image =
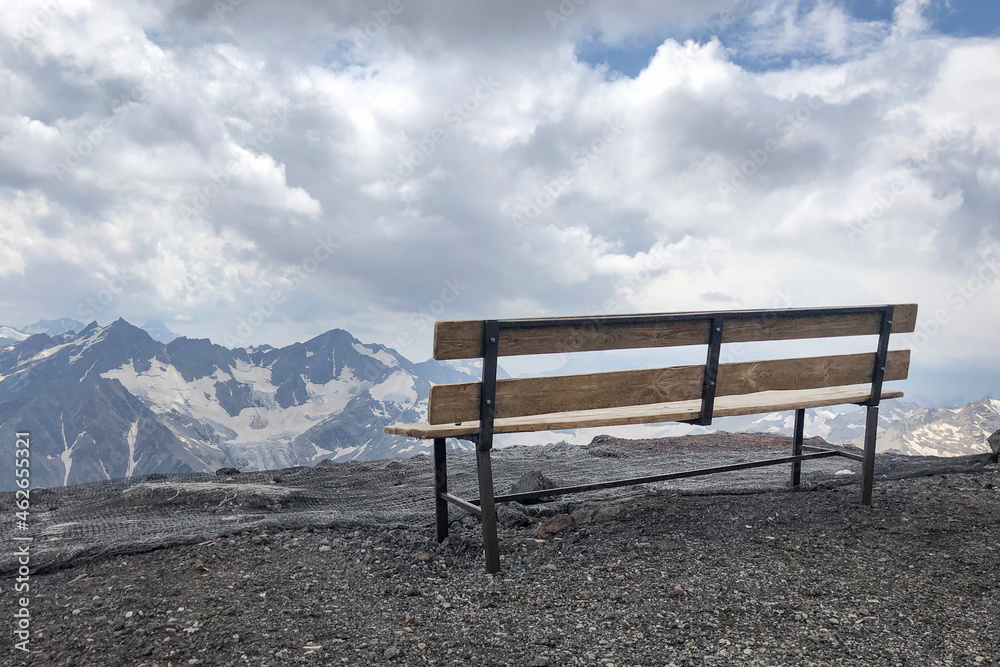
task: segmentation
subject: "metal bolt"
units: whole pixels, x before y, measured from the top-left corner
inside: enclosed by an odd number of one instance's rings
[[[496,338],[495,337],[491,337],[490,340],[491,343],[495,343],[496,342]]]
[[[715,381],[711,381],[710,379],[709,384],[711,386],[715,386]]]
[[[492,402],[489,398],[488,400],[487,398],[486,403],[488,405],[492,404]]]
[[[888,325],[892,325],[893,323],[893,322],[890,318],[887,323]]]

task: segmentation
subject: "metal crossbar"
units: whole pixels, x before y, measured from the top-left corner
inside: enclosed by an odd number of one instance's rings
[[[823,450],[814,453],[720,466],[685,471],[633,478],[614,480],[535,491],[494,496],[494,502],[519,502],[546,497],[652,483],[749,469],[809,460],[841,456],[841,452],[833,450]],[[478,507],[479,498],[467,501]]]
[[[452,494],[448,493],[444,493],[437,496],[442,500],[449,502],[477,516],[482,516],[482,512],[477,498],[476,501],[468,501]]]

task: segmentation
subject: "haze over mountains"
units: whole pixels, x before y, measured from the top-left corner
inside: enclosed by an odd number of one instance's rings
[[[474,364],[414,363],[382,344],[364,344],[344,330],[334,329],[305,342],[276,348],[267,345],[229,350],[206,339],[177,338],[160,322],[147,323],[145,330],[120,319],[106,326],[63,319],[41,321],[22,330],[0,326],[0,450],[11,447],[18,430],[32,433],[32,482],[38,488],[154,473],[202,472],[230,466],[250,470],[314,464],[325,459],[338,461],[404,457],[428,451],[430,442],[384,434],[383,427],[391,422],[424,420],[429,389],[432,383],[478,381]],[[933,409],[902,401],[887,401],[881,413],[880,449],[920,455],[956,455],[986,451],[988,434],[1000,428],[1000,401],[988,398],[956,409]],[[806,435],[823,437],[832,442],[861,444],[864,410],[847,408],[809,410]],[[792,433],[789,413],[720,419],[710,430]],[[593,430],[516,434],[500,438],[498,444],[534,444],[557,441],[589,442]],[[624,437],[653,437],[706,431],[700,427],[666,424],[614,431]]]

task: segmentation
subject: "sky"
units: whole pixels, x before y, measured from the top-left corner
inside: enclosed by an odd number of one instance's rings
[[[910,385],[932,401],[1000,395],[997,334],[1000,330],[1000,5],[993,0],[736,0],[676,1],[514,0],[505,3],[257,1],[169,2],[47,0],[5,3],[0,33],[0,325],[23,326],[42,318],[160,320],[177,333],[233,346],[292,343],[336,327],[397,349],[415,362],[429,357],[435,320],[917,302],[920,306],[919,333],[899,341],[914,350]]]

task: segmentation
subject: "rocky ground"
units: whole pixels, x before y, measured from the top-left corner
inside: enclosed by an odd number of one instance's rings
[[[537,506],[509,506],[501,515],[502,574],[491,577],[484,572],[478,523],[456,511],[450,539],[439,547],[429,525],[260,527],[198,543],[80,562],[32,578],[32,653],[26,657],[5,646],[4,664],[59,665],[514,665],[1000,665],[1000,472],[994,462],[970,472],[878,481],[872,508],[860,507],[856,483],[793,492],[779,489],[734,493],[699,490],[691,495],[658,487],[633,497],[593,499],[584,494]],[[13,607],[10,585],[4,585],[3,608]],[[624,443],[609,440],[598,444],[610,453]],[[647,442],[630,445],[655,449],[664,443]],[[674,442],[677,447],[698,447],[698,441]]]

